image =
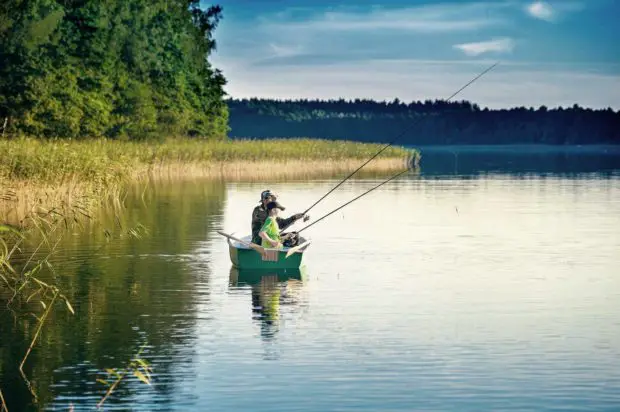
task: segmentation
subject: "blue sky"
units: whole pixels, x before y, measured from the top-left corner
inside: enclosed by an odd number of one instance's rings
[[[382,100],[400,99],[404,101],[445,98],[494,62],[501,64],[458,96],[490,108],[546,105],[550,107],[580,105],[594,108],[609,107],[620,110],[620,0],[521,1],[517,0],[448,1],[392,0],[325,1],[321,0],[221,0],[223,19],[216,31],[217,50],[211,58],[212,63],[223,71],[228,81],[226,92],[233,97],[306,98],[372,98]]]

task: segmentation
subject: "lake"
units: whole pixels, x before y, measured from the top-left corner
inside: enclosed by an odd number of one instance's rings
[[[0,311],[0,385],[10,410],[94,410],[107,388],[96,379],[105,377],[104,368],[121,368],[144,346],[142,357],[153,365],[153,381],[149,387],[134,377],[123,381],[105,403],[104,410],[307,411],[406,411],[557,410],[620,411],[620,158],[617,152],[567,151],[543,153],[452,149],[422,150],[422,170],[389,183],[303,232],[313,241],[304,258],[306,267],[299,273],[259,277],[232,269],[226,241],[216,230],[245,235],[250,231],[250,217],[263,189],[275,190],[288,215],[304,210],[338,182],[337,177],[304,182],[232,183],[199,181],[160,183],[145,191],[130,192],[119,229],[111,215],[65,238],[54,261],[60,282],[76,311],[74,316],[58,306],[24,368],[41,401],[35,405],[16,369],[33,334],[34,322]],[[379,183],[380,179],[359,178],[345,183],[310,212],[312,221]],[[140,222],[150,231],[142,240],[124,236],[106,243],[103,228],[119,233]]]

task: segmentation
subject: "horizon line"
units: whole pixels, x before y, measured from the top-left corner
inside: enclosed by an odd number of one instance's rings
[[[602,107],[583,106],[576,102],[570,105],[564,106],[561,105],[551,106],[543,104],[536,106],[515,105],[498,108],[494,108],[487,106],[483,106],[475,101],[466,99],[449,101],[444,98],[427,98],[423,100],[406,100],[396,97],[391,100],[381,100],[365,97],[346,98],[342,97],[334,98],[310,98],[306,97],[286,98],[281,98],[261,97],[257,96],[251,97],[234,97],[227,94],[223,99],[224,101],[235,100],[260,100],[282,102],[299,102],[305,100],[319,102],[334,102],[343,100],[347,103],[355,103],[355,100],[366,101],[371,101],[377,103],[392,103],[396,100],[405,105],[420,103],[424,103],[428,101],[435,103],[436,102],[451,104],[468,103],[477,106],[481,110],[496,111],[518,109],[540,109],[544,106],[547,110],[572,109],[576,106],[581,109],[596,111],[611,111],[615,113],[620,113],[620,108],[616,109],[610,106]]]

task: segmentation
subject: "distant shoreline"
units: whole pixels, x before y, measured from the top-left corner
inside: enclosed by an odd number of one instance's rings
[[[389,141],[397,140],[400,145],[460,145],[531,144],[564,145],[581,144],[620,144],[620,112],[609,109],[591,109],[578,106],[550,108],[541,105],[538,109],[521,107],[505,109],[484,109],[469,101],[448,101],[434,100],[403,102],[397,99],[391,102],[368,99],[338,100],[303,99],[281,100],[255,98],[228,100],[230,137],[254,136],[260,138],[300,136],[334,139],[344,138],[367,142],[380,140]]]
[[[576,145],[529,144],[510,144],[478,145],[466,144],[464,145],[419,145],[421,146],[405,145],[404,147],[418,149],[423,156],[423,152],[439,152],[443,151],[448,152],[452,151],[467,152],[511,152],[534,153],[568,152],[577,153],[601,153],[620,154],[620,145],[600,144]]]

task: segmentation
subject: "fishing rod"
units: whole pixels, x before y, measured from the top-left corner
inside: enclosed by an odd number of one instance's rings
[[[407,172],[412,169],[407,168],[383,182],[374,187],[342,205],[336,209],[316,220],[310,224],[304,227],[295,233],[299,233],[317,223],[351,203],[360,198],[366,195],[381,186],[393,180]]]
[[[344,179],[317,201],[302,213],[303,215],[307,214],[310,210],[331,193],[371,161],[393,144],[416,124],[414,121],[410,126],[404,129],[401,133],[394,137],[390,143],[388,143],[384,146],[374,155]],[[500,63],[496,62],[472,79],[446,99],[445,101],[448,102],[466,88],[492,69]],[[420,119],[419,117],[416,119]]]

